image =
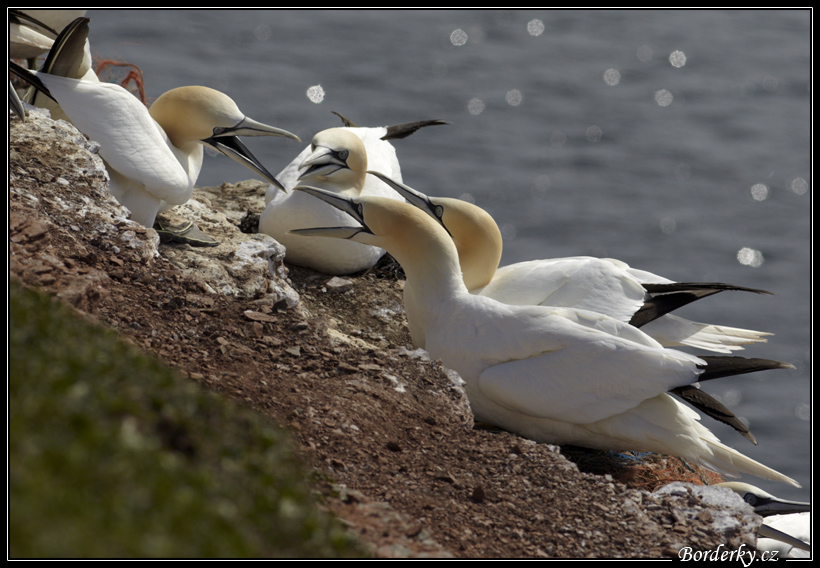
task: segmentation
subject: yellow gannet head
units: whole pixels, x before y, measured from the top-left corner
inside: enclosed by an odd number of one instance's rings
[[[377,196],[349,196],[306,185],[300,185],[293,188],[317,197],[352,216],[361,226],[320,227],[291,230],[292,233],[309,236],[321,236],[347,239],[385,249],[401,264],[409,278],[416,272],[427,274],[437,272],[447,277],[454,277],[462,287],[457,252],[454,243],[446,231],[428,216],[410,204],[395,199]]]
[[[217,90],[201,86],[187,86],[170,90],[162,95],[151,105],[149,112],[152,117],[165,131],[173,145],[182,149],[190,148],[191,144],[204,144],[241,163],[272,183],[280,187],[279,183],[250,152],[239,139],[238,135],[253,136],[277,136],[289,138],[299,141],[297,136],[287,131],[258,122],[245,116],[231,98]]]
[[[503,242],[500,231],[495,221],[486,211],[475,205],[459,199],[440,197],[430,197],[390,178],[379,172],[369,171],[369,173],[378,177],[393,188],[409,202],[438,222],[451,236],[458,250],[459,260],[465,284],[469,290],[484,287],[492,280],[501,259]]]
[[[342,128],[331,128],[320,132],[315,135],[311,143],[311,153],[299,164],[299,169],[305,171],[299,176],[298,181],[320,186],[339,192],[352,190],[352,194],[358,195],[364,186],[367,164],[367,154],[364,145],[359,136]]]

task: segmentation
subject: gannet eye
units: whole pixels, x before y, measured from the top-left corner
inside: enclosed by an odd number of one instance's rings
[[[440,205],[436,205],[434,209],[434,213],[436,217],[440,220],[443,218],[444,208]]]
[[[753,506],[756,505],[757,500],[755,495],[751,493],[746,493],[743,498],[745,502]]]
[[[342,150],[338,152],[338,155],[341,160],[346,161],[349,155],[349,151],[347,150]]]
[[[218,127],[220,126],[213,128],[213,134],[216,135],[222,134],[225,130],[225,128],[223,127]]]

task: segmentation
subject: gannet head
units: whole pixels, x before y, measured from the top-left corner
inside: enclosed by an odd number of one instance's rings
[[[245,116],[230,97],[214,89],[200,86],[187,86],[170,90],[162,95],[151,105],[149,112],[154,120],[163,128],[173,145],[181,149],[190,148],[190,144],[200,144],[208,146],[248,167],[262,177],[280,187],[279,183],[252,154],[239,139],[238,135],[253,136],[277,136],[289,138],[299,141],[297,136],[287,131],[260,123]]]
[[[716,486],[725,487],[733,491],[742,497],[745,502],[752,506],[757,514],[761,516],[802,512],[807,512],[811,510],[811,503],[785,500],[778,498],[755,486],[747,483],[739,482],[725,482],[716,484]]]
[[[448,277],[453,275],[462,287],[456,247],[447,232],[425,214],[413,206],[399,200],[376,196],[349,196],[310,186],[300,185],[293,188],[314,196],[349,214],[359,223],[360,227],[324,227],[296,229],[292,233],[308,236],[321,236],[347,239],[385,249],[401,264],[410,280],[412,273],[421,272],[427,275],[438,272]]]
[[[311,152],[299,165],[299,170],[304,170],[297,180],[337,191],[352,191],[352,195],[358,195],[364,186],[367,164],[367,155],[365,147],[359,136],[342,128],[331,128],[320,132],[315,135],[311,143]]]
[[[410,203],[430,216],[450,234],[457,248],[463,277],[468,290],[484,287],[492,280],[501,259],[503,244],[501,233],[494,219],[484,209],[463,200],[444,197],[430,197],[379,172],[369,170],[368,173],[376,176],[392,187]]]

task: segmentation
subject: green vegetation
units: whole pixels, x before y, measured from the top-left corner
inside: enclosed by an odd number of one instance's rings
[[[9,308],[9,557],[38,557],[145,557],[358,557],[362,551],[344,535],[340,523],[317,510],[302,465],[294,458],[285,434],[253,412],[207,392],[154,359],[140,354],[109,331],[88,323],[54,300],[10,281]]]

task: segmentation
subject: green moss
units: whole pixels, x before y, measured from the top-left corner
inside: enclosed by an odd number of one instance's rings
[[[119,340],[113,332],[89,324],[52,299],[11,282],[9,298],[9,557],[332,557],[360,555],[359,549],[345,536],[336,520],[317,511],[301,464],[294,457],[285,434],[256,414],[204,390]]]

